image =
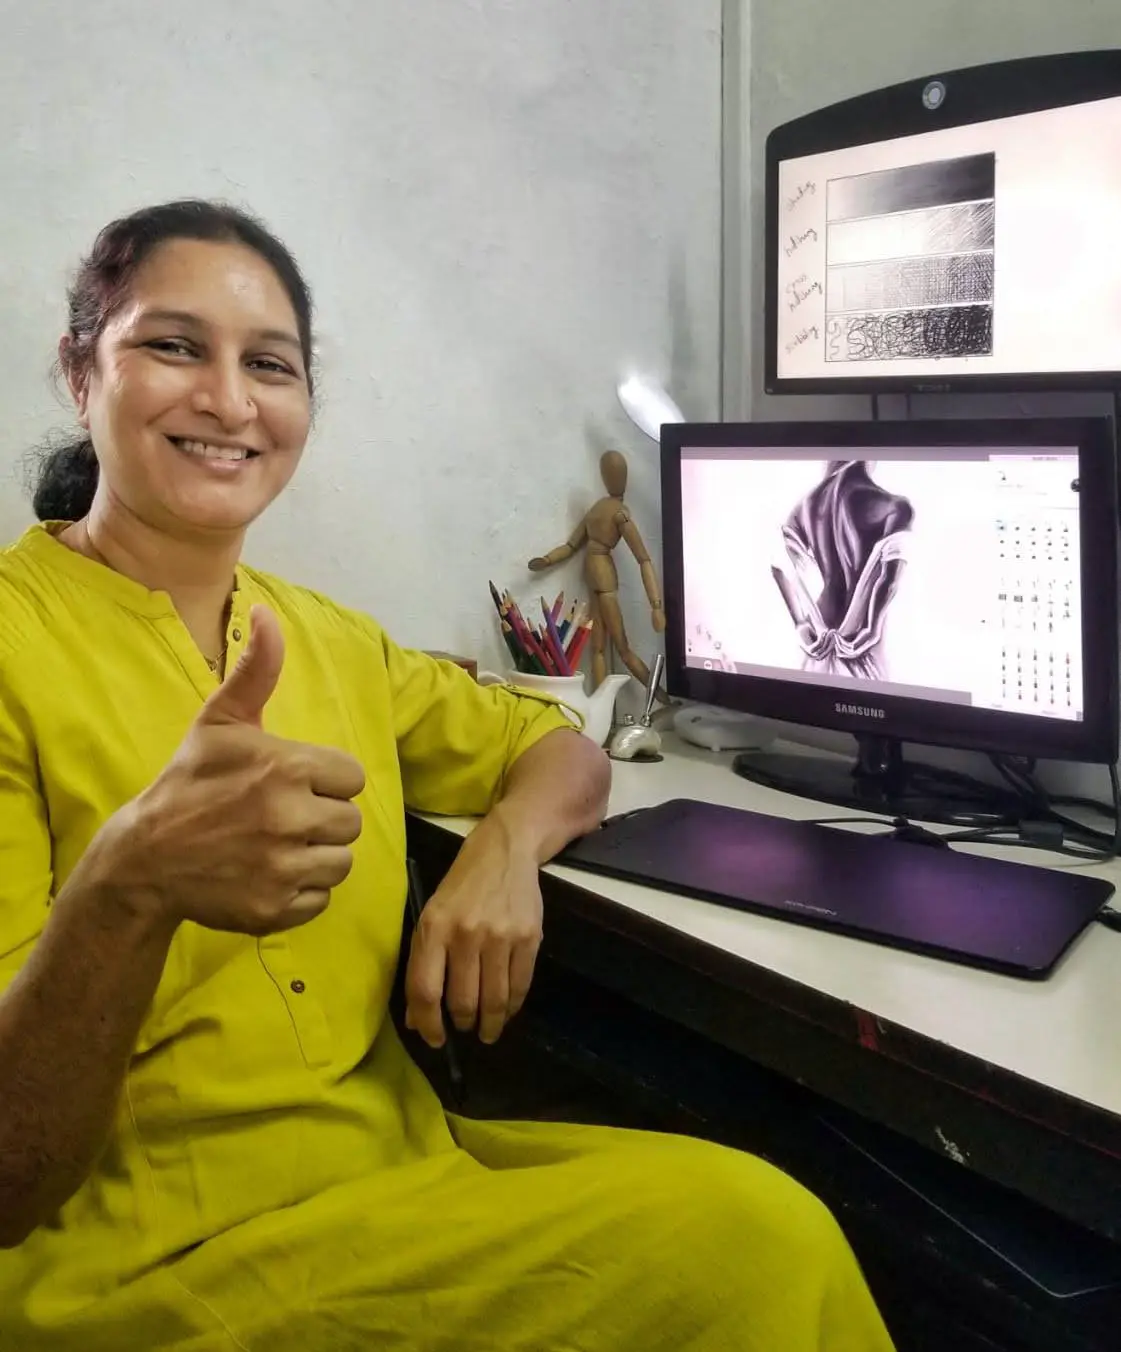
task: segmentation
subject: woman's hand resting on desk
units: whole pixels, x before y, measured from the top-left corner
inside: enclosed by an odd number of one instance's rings
[[[542,937],[542,902],[538,868],[574,838],[595,828],[603,817],[610,785],[610,765],[602,750],[576,731],[557,730],[546,735],[516,760],[508,772],[502,800],[465,840],[453,865],[424,908],[412,943],[406,977],[406,1023],[434,1047],[442,1045],[445,1037],[440,997],[444,996],[453,1023],[462,1031],[477,1027],[482,1042],[494,1042],[526,999]]]
[[[461,1032],[477,1028],[481,1041],[492,1044],[525,1002],[542,936],[542,903],[536,857],[493,816],[480,823],[464,843],[451,868],[425,906],[412,942],[406,977],[406,1026],[415,1029],[430,1046],[442,1046],[445,1037],[441,1001],[444,997],[452,1022]]]
[[[265,608],[254,608],[248,645],[237,665],[203,707],[172,760],[150,787],[109,820],[95,843],[101,871],[119,894],[174,926],[186,919],[207,928],[261,935],[303,925],[327,908],[331,892],[351,872],[351,846],[361,832],[361,813],[351,800],[363,790],[365,777],[361,765],[346,753],[275,737],[262,731],[262,715],[279,679],[285,653],[277,618]]]

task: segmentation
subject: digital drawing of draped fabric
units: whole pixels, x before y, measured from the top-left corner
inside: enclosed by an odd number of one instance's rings
[[[803,654],[802,670],[866,680],[887,680],[888,673],[883,651],[883,632],[888,608],[897,591],[906,560],[906,548],[915,513],[909,499],[886,491],[872,479],[868,461],[831,461],[821,482],[801,499],[782,527],[783,541],[793,569],[793,575],[777,564],[771,570],[793,620]]]

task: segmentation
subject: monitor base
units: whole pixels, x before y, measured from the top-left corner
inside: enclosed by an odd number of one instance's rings
[[[990,785],[965,774],[904,760],[900,743],[891,738],[858,737],[858,758],[851,767],[835,757],[765,751],[745,751],[734,757],[733,770],[741,777],[774,790],[862,812],[965,827],[986,827],[1017,824],[1032,812],[1028,800],[1000,786]]]

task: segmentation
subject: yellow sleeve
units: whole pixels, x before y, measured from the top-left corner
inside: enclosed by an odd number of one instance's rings
[[[480,686],[456,664],[396,646],[384,633],[380,634],[391,693],[393,717],[406,805],[417,810],[448,815],[482,815],[500,798],[506,774],[518,756],[551,731],[573,727],[552,699],[500,686]]]
[[[0,677],[0,990],[4,989],[21,967],[45,924],[53,884],[51,843],[45,803],[38,781],[37,761],[30,733],[15,711]]]

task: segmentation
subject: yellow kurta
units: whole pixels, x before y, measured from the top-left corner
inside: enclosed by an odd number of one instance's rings
[[[368,773],[353,870],[325,913],[304,927],[260,939],[181,926],[136,1047],[109,1145],[92,1175],[52,1222],[0,1257],[0,1352],[230,1352],[338,1352],[407,1349],[644,1352],[731,1349],[759,1352],[877,1352],[890,1346],[850,1253],[827,1212],[793,1183],[756,1159],[701,1142],[587,1127],[450,1121],[398,1039],[386,1011],[402,934],[406,804],[434,812],[483,813],[495,800],[512,759],[564,720],[551,706],[473,683],[455,667],[396,647],[372,621],[248,568],[241,568],[228,628],[230,663],[248,639],[250,605],[264,601],[278,614],[288,648],[280,684],[265,713],[268,732],[349,751]],[[106,818],[161,772],[216,682],[164,593],[154,593],[57,543],[49,528],[36,527],[0,556],[0,990],[7,986],[43,928],[51,899]]]

